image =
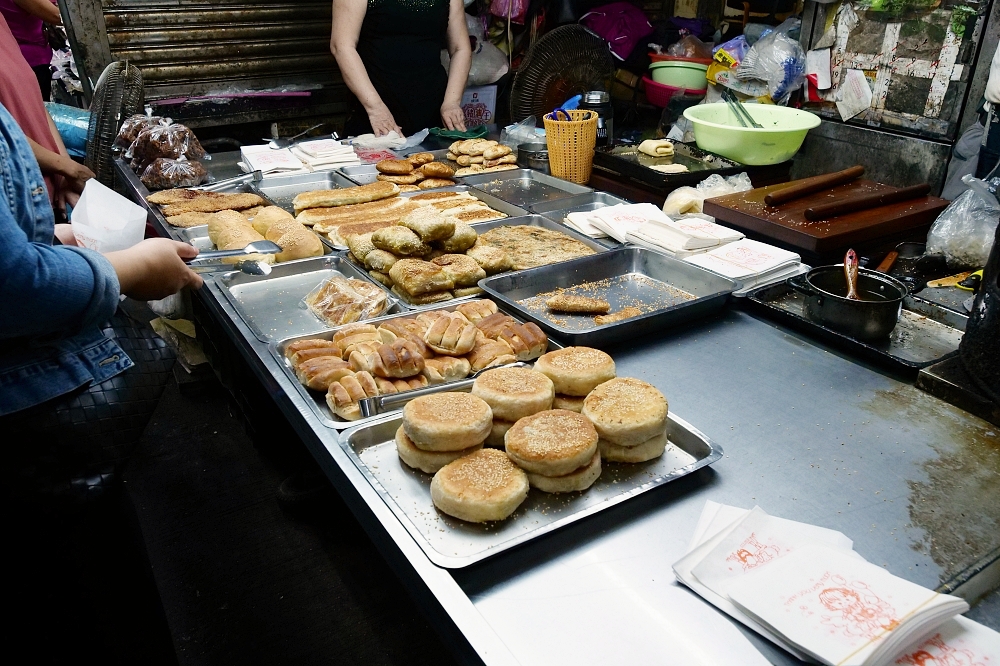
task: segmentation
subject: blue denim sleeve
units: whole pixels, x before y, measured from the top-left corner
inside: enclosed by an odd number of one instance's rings
[[[0,255],[0,338],[5,339],[27,336],[68,335],[88,327],[97,326],[109,320],[118,304],[119,290],[118,279],[110,262],[97,252],[65,246],[53,246],[30,242],[7,206],[0,206],[0,238],[4,239],[4,248]]]

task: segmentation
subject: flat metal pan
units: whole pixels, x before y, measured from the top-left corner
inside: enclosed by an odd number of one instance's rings
[[[585,244],[597,252],[607,252],[608,248],[594,240],[558,223],[538,215],[528,215],[519,217],[511,217],[470,225],[480,234],[491,229],[502,226],[512,226],[523,225],[543,227],[554,231],[558,231]],[[400,299],[401,306],[414,311],[434,309],[443,304],[439,303],[428,305],[412,305]],[[380,283],[375,282],[391,295],[395,297],[391,290]],[[461,302],[475,297],[464,297],[455,301]],[[349,259],[350,262],[363,271],[363,267]],[[474,196],[479,196],[479,192],[473,191]],[[459,186],[455,189],[460,189],[464,186]]]
[[[700,182],[713,173],[724,175],[736,174],[745,169],[743,165],[715,154],[704,151],[691,144],[674,142],[675,154],[670,157],[652,157],[639,152],[636,146],[618,146],[613,148],[596,150],[594,157],[594,168],[628,177],[645,185],[657,188],[683,186]],[[688,172],[676,174],[664,174],[649,167],[670,164],[679,164],[688,167]]]
[[[480,280],[480,286],[507,309],[538,324],[541,328],[568,344],[592,346],[611,344],[663,329],[710,313],[723,307],[738,283],[695,266],[643,248],[625,247],[599,255]],[[630,306],[640,310],[639,316],[602,326],[596,324],[592,315],[557,313],[550,312],[543,301],[558,291],[607,300],[613,313]]]
[[[468,176],[463,179],[466,184],[518,206],[529,208],[535,204],[585,193],[593,192],[592,188],[567,181],[530,169],[514,169],[504,171],[485,173]]]
[[[582,493],[552,494],[533,489],[515,513],[504,521],[484,524],[467,523],[438,512],[431,500],[429,488],[432,475],[409,468],[398,459],[393,438],[402,421],[399,415],[386,417],[346,431],[340,439],[342,447],[432,562],[442,567],[455,569],[465,567],[530,541],[710,465],[723,455],[722,449],[701,432],[673,413],[668,415],[668,448],[662,457],[642,464],[602,463],[602,474],[595,484]]]
[[[334,429],[341,430],[372,422],[392,413],[388,412],[360,419],[356,421],[345,421],[331,412],[325,401],[325,394],[309,389],[301,384],[284,353],[287,345],[299,339],[314,338],[330,339],[340,327],[287,338],[271,344],[271,352],[285,373],[294,384],[305,402],[310,405],[318,419],[326,426]],[[366,321],[376,327],[382,322],[403,317],[412,317],[419,313],[414,312],[396,311],[398,312]],[[436,305],[424,309],[451,312],[459,304],[473,299],[467,298]],[[461,387],[465,379],[439,385],[442,391],[454,390],[453,386],[457,384]],[[558,349],[563,347],[556,341],[550,339],[548,349]],[[470,390],[472,384],[468,384],[458,390]],[[403,404],[397,404],[395,410],[402,409]]]
[[[340,255],[325,256],[273,265],[270,275],[264,276],[251,276],[236,270],[216,276],[216,285],[258,339],[267,342],[295,336],[308,335],[328,331],[331,327],[314,315],[301,300],[323,281],[336,276],[359,279],[372,284],[370,277]],[[403,311],[397,299],[389,295],[387,311],[382,316]]]
[[[368,184],[376,181],[379,172],[374,164],[361,165],[344,167],[336,170],[342,175],[359,185]],[[446,155],[449,151],[446,149],[441,149],[433,151],[425,151],[418,148],[408,149],[406,155],[422,152],[430,152],[434,157],[436,161],[444,163],[456,170],[462,167],[457,163],[447,159]]]
[[[615,205],[630,204],[630,202],[605,192],[594,192],[572,196],[564,199],[557,199],[532,205],[529,210],[535,214],[539,214],[560,223],[565,224],[565,218],[569,213],[588,212]],[[618,247],[622,244],[610,237],[594,239],[610,248]]]
[[[353,187],[357,184],[334,170],[307,173],[266,176],[263,180],[250,186],[252,191],[294,215],[293,200],[297,194],[316,190],[337,189],[348,187]]]
[[[751,310],[861,358],[912,378],[917,376],[919,370],[956,354],[963,334],[964,324],[954,311],[924,300],[908,297],[903,302],[899,320],[889,337],[882,341],[860,341],[812,321],[804,315],[805,297],[782,282],[751,291],[743,302]]]

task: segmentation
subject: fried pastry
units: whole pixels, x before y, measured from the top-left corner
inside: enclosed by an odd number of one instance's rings
[[[454,169],[444,163],[432,161],[421,166],[421,171],[426,178],[451,179],[454,175]]]
[[[345,238],[346,244],[350,251],[359,261],[363,263],[368,253],[376,249],[371,239],[374,232],[369,232],[360,234],[350,234]]]
[[[402,259],[394,264],[388,273],[398,287],[407,294],[415,296],[451,289],[455,286],[453,279],[443,271],[441,267],[429,262],[417,259]]]
[[[407,256],[417,254],[425,254],[431,250],[423,243],[418,235],[412,230],[404,226],[394,225],[375,231],[372,236],[372,243],[376,248],[390,252],[396,255]]]
[[[366,267],[371,270],[387,273],[398,259],[393,253],[379,249],[375,249],[367,254],[364,261]]]
[[[498,145],[487,147],[483,153],[484,160],[494,160],[510,154],[512,153],[512,149],[506,145],[498,144]]]
[[[434,162],[434,155],[429,152],[420,152],[409,155],[405,159],[416,166],[426,165]]]
[[[466,250],[466,254],[474,259],[483,268],[487,275],[491,275],[511,269],[512,265],[511,257],[505,251],[482,242],[481,239],[477,239],[475,243]]]
[[[376,163],[376,168],[378,172],[382,174],[399,175],[409,174],[414,168],[414,164],[410,160],[404,159],[385,159]]]
[[[447,218],[432,206],[424,206],[401,217],[399,223],[402,226],[411,230],[419,236],[420,240],[426,243],[450,238],[455,233],[455,221]]]
[[[446,253],[454,253],[465,252],[475,245],[479,234],[468,224],[456,221],[454,225],[454,233],[449,237],[437,242],[437,246]]]
[[[216,212],[226,210],[240,210],[264,204],[264,199],[254,194],[244,193],[236,194],[223,194],[211,197],[199,197],[164,206],[161,211],[166,218],[190,212]]]
[[[451,291],[456,299],[468,296],[478,295],[484,293],[483,289],[477,286],[467,287],[456,288]]]
[[[388,274],[378,271],[373,270],[369,270],[368,273],[374,280],[387,287],[391,289],[393,285],[393,282],[391,278]]]
[[[486,278],[486,273],[473,258],[462,254],[444,254],[430,261],[441,268],[453,280],[455,287],[471,287],[477,285],[480,280]]]
[[[558,294],[547,299],[545,302],[548,309],[555,312],[606,314],[610,309],[610,305],[606,300],[570,294]]]
[[[448,301],[454,298],[453,293],[449,290],[434,291],[416,295],[411,294],[400,288],[399,284],[394,284],[391,288],[391,292],[410,305],[426,305]]]
[[[641,310],[633,306],[629,306],[610,314],[597,316],[593,319],[597,325],[601,326],[639,316],[643,313]]]
[[[183,188],[176,188],[156,192],[146,197],[146,201],[159,205],[163,205],[180,203],[197,199],[210,199],[219,197],[223,195],[217,193]]]
[[[397,196],[399,192],[398,186],[393,183],[378,181],[369,184],[352,187],[329,190],[319,190],[300,193],[293,200],[293,205],[296,215],[309,208],[326,208],[365,203]]]
[[[377,181],[381,181],[393,183],[399,185],[413,185],[423,180],[424,176],[419,172],[414,172],[401,175],[379,174],[377,176]]]

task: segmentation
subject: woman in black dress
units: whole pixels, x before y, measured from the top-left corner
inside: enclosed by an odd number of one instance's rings
[[[402,135],[409,135],[424,128],[442,125],[450,129],[466,130],[460,104],[471,64],[471,51],[462,0],[333,0],[333,19],[331,49],[347,85],[354,97],[346,129],[349,135],[372,133],[379,137],[393,130]],[[445,71],[440,58],[441,49],[447,49],[451,57],[449,71]]]

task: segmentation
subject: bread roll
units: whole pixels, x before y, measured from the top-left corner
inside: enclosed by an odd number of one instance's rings
[[[517,321],[505,313],[497,312],[478,321],[476,325],[488,339],[498,339],[501,333],[517,325]]]
[[[463,379],[471,373],[471,365],[467,359],[459,357],[442,356],[424,360],[425,365],[421,375],[427,378],[429,384],[438,384]]]
[[[402,426],[396,430],[395,442],[399,458],[408,466],[430,474],[434,474],[443,467],[457,459],[481,449],[483,444],[476,445],[459,451],[443,452],[437,452],[425,451],[417,448],[407,436]]]
[[[286,358],[291,359],[295,353],[306,349],[321,348],[328,348],[334,350],[333,355],[340,356],[339,348],[334,341],[318,338],[313,338],[294,341],[286,345],[284,352]]]
[[[455,308],[455,311],[464,315],[471,323],[475,324],[487,316],[494,314],[498,311],[497,305],[494,301],[487,299],[483,299],[463,303]]]
[[[321,356],[304,360],[295,367],[296,375],[300,383],[313,390],[326,391],[331,384],[354,372],[350,364],[334,356]]]
[[[601,475],[601,452],[597,451],[586,465],[568,474],[554,477],[537,474],[529,472],[527,474],[530,485],[544,492],[555,493],[579,492],[588,489]]]
[[[298,350],[288,357],[292,364],[292,367],[295,368],[307,359],[316,358],[324,356],[331,356],[341,360],[340,349],[334,346],[332,347],[316,347]]]
[[[566,348],[549,352],[540,357],[535,364],[535,369],[549,376],[554,382],[556,393],[572,396],[586,396],[597,386],[615,377],[615,365],[613,359],[603,351],[587,347],[566,347]]]
[[[485,440],[492,426],[492,413],[488,404],[481,399],[468,393],[447,392],[422,396],[407,403],[403,410],[403,427],[408,437],[421,449],[431,451],[456,451],[480,444]]]
[[[661,392],[650,384],[636,378],[617,378],[608,381],[595,388],[585,399],[582,414],[591,420],[601,437],[610,443],[623,447],[635,446],[665,432],[668,410],[667,401]]]
[[[380,395],[388,395],[416,389],[424,387],[428,385],[427,379],[422,375],[403,379],[390,379],[377,376],[373,376],[376,385]]]
[[[471,351],[475,347],[477,328],[461,315],[449,314],[440,318],[431,325],[423,336],[424,342],[437,353],[452,356],[460,356]]]
[[[378,357],[374,364],[372,372],[376,375],[389,378],[403,378],[410,377],[420,374],[424,367],[424,360],[419,348],[411,341],[403,339],[398,339],[390,345],[383,344],[378,347]]]
[[[516,467],[503,452],[495,449],[482,449],[463,456],[443,467],[436,473],[431,483],[431,497],[436,507],[444,513],[468,522],[484,522],[504,519],[512,514],[527,496],[529,487],[526,474]]]
[[[506,342],[488,339],[488,338],[477,339],[474,349],[465,357],[469,360],[473,372],[477,372],[486,368],[514,363],[517,361],[510,347]]]
[[[334,414],[348,421],[357,420],[362,416],[358,402],[363,399],[378,396],[378,390],[373,378],[368,372],[361,372],[346,376],[330,385],[326,398],[327,405]]]
[[[490,405],[495,419],[515,422],[519,419],[542,411],[551,409],[554,395],[553,385],[550,379],[541,373],[528,368],[491,368],[476,378],[471,391]]]
[[[337,330],[332,337],[332,341],[340,348],[344,359],[352,351],[352,347],[360,343],[381,343],[381,338],[376,327],[372,324],[360,323],[356,323],[346,325]]]
[[[508,343],[519,361],[526,361],[534,359],[544,354],[547,348],[548,340],[546,334],[535,324],[531,322],[523,324],[516,324],[501,331],[497,338]]]
[[[512,461],[526,471],[547,476],[559,476],[571,473],[589,462],[597,450],[599,436],[591,422],[581,414],[564,410],[547,410],[519,419],[505,435],[505,450]]]
[[[664,453],[669,438],[665,432],[635,446],[625,447],[613,444],[602,438],[599,442],[599,449],[603,459],[610,462],[639,463],[655,459]]]

